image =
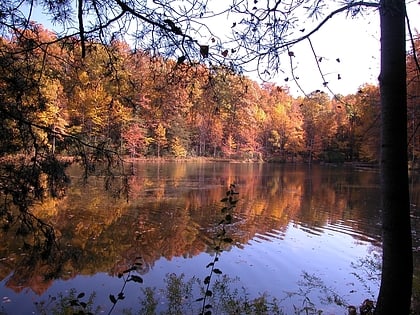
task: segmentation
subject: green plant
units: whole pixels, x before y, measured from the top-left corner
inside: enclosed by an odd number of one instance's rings
[[[207,303],[209,297],[213,296],[213,292],[210,288],[211,280],[213,275],[215,274],[219,275],[223,272],[215,266],[219,259],[219,257],[222,251],[223,244],[229,244],[233,242],[232,238],[228,237],[226,231],[226,227],[232,223],[233,217],[232,213],[235,208],[238,201],[237,196],[239,193],[235,191],[235,184],[231,184],[228,191],[226,192],[226,196],[220,201],[225,204],[221,211],[224,217],[218,224],[219,228],[220,228],[216,236],[214,245],[215,255],[213,261],[208,264],[205,268],[210,268],[209,275],[205,277],[204,282],[205,288],[203,297],[196,300],[198,301],[202,301],[201,315],[211,315],[212,304]]]

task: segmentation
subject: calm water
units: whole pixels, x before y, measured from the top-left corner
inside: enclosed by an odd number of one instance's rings
[[[1,283],[0,287],[1,309],[8,314],[36,314],[35,302],[51,302],[51,298],[75,288],[77,292],[96,293],[95,303],[107,314],[111,306],[109,294],[117,295],[124,282],[117,275],[131,266],[139,256],[142,260],[141,276],[144,284],[129,282],[125,290],[126,299],[118,302],[113,314],[121,314],[125,308],[138,309],[141,288],[150,287],[161,288],[165,286],[165,275],[172,273],[185,274],[185,280],[195,276],[202,279],[208,274],[207,264],[214,259],[213,241],[220,219],[221,200],[230,184],[235,182],[239,197],[232,224],[227,232],[234,242],[221,254],[217,267],[231,277],[240,278],[233,285],[238,288],[245,286],[251,297],[266,293],[281,300],[282,309],[289,314],[293,314],[294,307],[301,307],[312,300],[327,314],[346,314],[346,308],[330,303],[322,304],[329,297],[338,296],[347,304],[359,304],[366,298],[375,298],[379,286],[378,270],[369,270],[367,262],[376,261],[380,256],[380,233],[379,178],[377,172],[334,167],[233,163],[139,163],[135,165],[135,174],[130,180],[129,198],[116,198],[119,187],[116,182],[105,192],[103,178],[92,177],[87,185],[80,183],[76,170],[72,171],[72,186],[63,200],[49,200],[32,211],[55,226],[60,239],[62,255],[49,261],[44,261],[23,249],[21,240],[12,238],[11,234],[3,235],[0,250]],[[420,201],[420,186],[413,182],[412,188],[413,222],[414,232],[419,231],[416,206]]]

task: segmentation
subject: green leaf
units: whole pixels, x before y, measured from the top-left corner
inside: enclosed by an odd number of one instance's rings
[[[109,297],[110,301],[114,304],[118,303],[117,302],[117,301],[114,295],[110,294]]]

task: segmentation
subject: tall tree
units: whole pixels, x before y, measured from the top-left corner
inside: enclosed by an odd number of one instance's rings
[[[405,22],[406,11],[404,0],[382,0],[380,4],[381,38],[381,72],[379,77],[381,98],[381,186],[383,238],[383,251],[381,284],[375,312],[377,314],[409,314],[411,302],[413,267],[410,216],[407,147],[407,114],[406,71]]]

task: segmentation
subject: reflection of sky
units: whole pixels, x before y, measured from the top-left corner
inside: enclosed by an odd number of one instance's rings
[[[362,289],[354,276],[349,273],[353,271],[350,267],[352,262],[355,263],[360,259],[369,255],[370,244],[359,241],[348,235],[335,231],[326,231],[320,234],[313,234],[307,233],[298,225],[290,223],[283,239],[273,237],[268,241],[262,241],[257,238],[250,241],[243,251],[235,250],[236,257],[232,260],[234,264],[226,263],[226,259],[221,258],[221,264],[227,264],[220,269],[229,269],[233,274],[237,274],[242,279],[247,279],[246,284],[250,291],[255,294],[265,292],[279,297],[284,296],[284,291],[291,292],[297,292],[299,288],[297,283],[302,280],[302,271],[320,277],[328,287],[335,289],[339,295],[345,298],[349,303],[360,304],[365,298],[369,297]],[[353,290],[357,292],[351,294]]]
[[[351,273],[356,271],[351,268],[351,262],[356,263],[359,259],[369,256],[373,247],[369,242],[361,241],[339,231],[320,228],[316,233],[310,233],[300,225],[292,222],[288,225],[286,233],[273,231],[269,234],[257,235],[240,249],[235,247],[228,252],[223,252],[216,266],[231,278],[239,277],[238,288],[242,286],[246,287],[252,297],[265,292],[280,299],[286,296],[286,292],[299,292],[298,282],[303,280],[302,273],[306,272],[321,278],[325,285],[333,290],[351,304],[359,304],[366,298],[371,297],[363,288],[362,284]],[[79,276],[67,281],[57,280],[40,298],[27,290],[25,294],[17,295],[10,290],[3,287],[3,281],[0,290],[3,301],[2,305],[9,314],[16,314],[17,304],[22,315],[30,313],[32,305],[27,301],[46,300],[49,295],[53,296],[60,292],[65,292],[71,288],[78,288],[78,293],[85,292],[87,297],[91,292],[97,292],[97,302],[107,309],[111,306],[109,299],[109,294],[117,295],[123,284],[122,278],[110,277],[104,273],[99,273],[94,276]],[[213,256],[204,253],[188,259],[179,257],[169,260],[162,258],[155,263],[151,271],[147,274],[142,276],[144,284],[129,282],[125,291],[126,299],[118,302],[116,313],[124,308],[138,309],[139,303],[138,298],[142,288],[149,287],[161,288],[165,286],[164,279],[167,274],[174,273],[179,275],[185,273],[185,281],[196,275],[202,280],[210,271],[205,266],[213,260]],[[302,297],[286,300],[282,305],[289,306],[289,311],[293,310],[291,303],[301,306]],[[325,311],[343,312],[339,307],[321,305]],[[313,292],[310,299],[315,302],[319,292]],[[375,283],[369,283],[373,292],[376,292]],[[7,297],[11,300],[6,302],[3,297]],[[379,252],[379,247],[373,249]]]

